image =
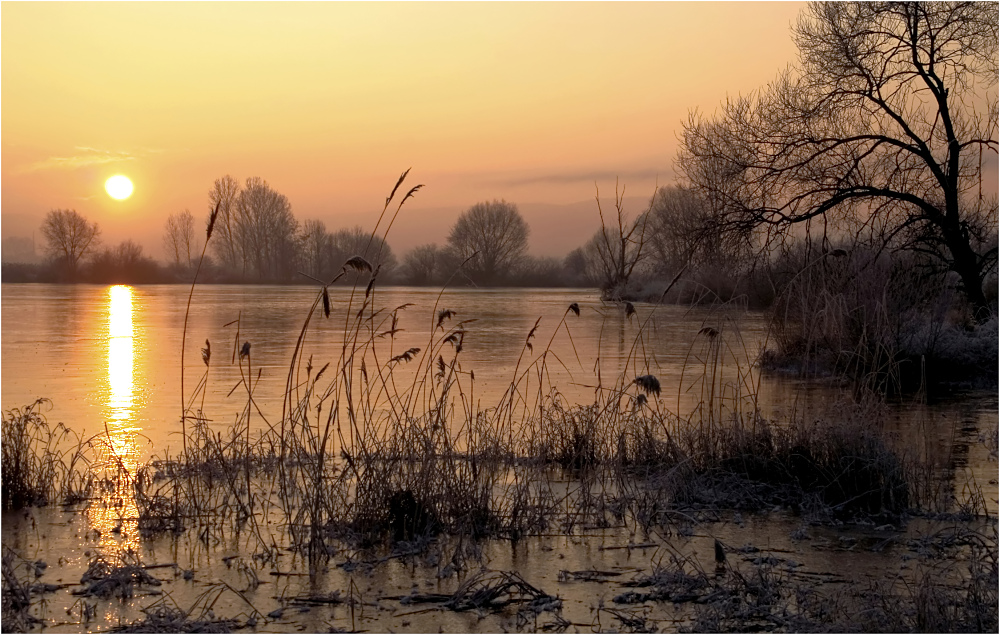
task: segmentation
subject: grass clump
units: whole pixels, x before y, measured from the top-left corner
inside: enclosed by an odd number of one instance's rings
[[[0,593],[0,606],[2,610],[0,614],[0,626],[4,632],[26,632],[40,621],[29,613],[31,602],[31,586],[29,580],[21,579],[17,572],[16,555],[13,550],[4,545],[2,551],[2,593]]]
[[[816,507],[812,511],[847,517],[903,513],[911,508],[911,487],[906,463],[887,443],[882,433],[862,414],[852,417],[811,424],[799,421],[783,427],[759,418],[750,426],[740,422],[682,435],[681,451],[686,458],[683,468],[671,470],[668,484],[677,505],[712,506],[753,510],[781,505],[801,512],[807,504]]]
[[[179,608],[162,605],[158,605],[144,610],[145,616],[141,619],[132,623],[116,627],[112,632],[125,633],[230,633],[243,626],[239,621],[226,619],[198,618],[194,619],[187,613]]]
[[[136,590],[144,586],[161,586],[161,581],[148,573],[143,565],[135,558],[124,553],[117,558],[109,560],[102,556],[96,556],[90,562],[87,570],[81,578],[80,582],[82,589],[75,591],[73,595],[96,597],[104,599],[113,597],[121,599],[132,598]]]
[[[142,609],[144,615],[142,619],[121,625],[111,630],[123,633],[228,633],[245,628],[254,628],[265,617],[251,605],[245,596],[225,583],[212,585],[194,600],[191,606],[186,609],[181,608],[167,595]],[[249,610],[236,616],[246,619],[226,618],[216,617],[213,610],[222,595],[227,593],[232,594],[246,604]]]
[[[51,427],[40,410],[49,400],[39,399],[28,406],[7,411],[4,415],[2,426],[2,475],[2,505],[5,510],[60,501],[71,503],[88,498],[93,485],[93,478],[88,469],[84,451],[87,444],[61,423]]]

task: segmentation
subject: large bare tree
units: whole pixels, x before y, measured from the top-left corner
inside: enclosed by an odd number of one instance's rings
[[[170,215],[165,222],[163,240],[164,248],[169,257],[173,257],[174,265],[191,265],[193,258],[193,254],[197,251],[196,244],[194,217],[188,209],[179,213]]]
[[[236,203],[241,191],[239,182],[230,174],[215,180],[209,194],[209,209],[210,213],[218,208],[216,223],[213,229],[212,247],[219,262],[224,266],[233,271],[246,271],[246,257],[242,250],[242,241],[239,232],[240,228],[236,216]]]
[[[379,236],[372,236],[371,232],[367,232],[360,225],[352,228],[343,228],[332,233],[329,238],[328,261],[335,271],[343,267],[345,262],[355,256],[361,256],[375,268],[379,268],[380,280],[390,276],[397,265],[397,259],[390,246]],[[345,284],[353,284],[362,278],[358,273],[352,271],[346,277],[342,279]]]
[[[686,265],[699,266],[718,262],[723,251],[723,236],[714,230],[710,208],[695,188],[674,185],[659,188],[654,196],[650,212],[648,239],[650,255],[656,262],[656,267],[660,272],[672,275]]]
[[[414,248],[404,256],[402,267],[402,279],[406,284],[417,285],[423,285],[437,283],[442,267],[444,258],[441,250],[434,244],[426,244]]]
[[[477,283],[493,284],[503,275],[509,273],[526,253],[529,228],[515,205],[502,200],[475,204],[462,214],[453,226],[448,239],[450,247],[461,261],[467,261],[465,270],[470,279]]]
[[[96,223],[91,223],[83,216],[74,210],[62,209],[57,209],[49,212],[43,221],[41,231],[46,240],[48,255],[54,259],[62,261],[70,273],[75,272],[81,259],[99,244],[100,229]]]
[[[684,176],[705,195],[721,228],[744,235],[783,236],[794,226],[811,220],[860,222],[882,243],[923,252],[957,273],[979,320],[989,316],[982,282],[997,259],[996,244],[986,242],[995,229],[995,205],[986,205],[981,195],[984,161],[997,154],[997,59],[998,21],[996,4],[968,2],[822,2],[809,5],[794,30],[800,62],[756,95],[727,101],[718,116],[710,119],[693,114],[685,126],[679,163]]]
[[[271,188],[265,180],[259,177],[252,177],[247,179],[235,202],[234,234],[239,240],[240,249],[247,266],[251,267],[259,280],[270,280],[286,278],[293,275],[297,256],[297,238],[298,224],[292,213],[290,204],[285,196]]]
[[[316,220],[307,220],[303,223],[301,232],[302,254],[302,263],[307,273],[317,279],[324,279],[329,273],[331,266],[329,261],[331,246],[331,237],[322,221]]]

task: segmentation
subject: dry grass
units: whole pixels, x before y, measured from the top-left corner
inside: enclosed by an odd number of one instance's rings
[[[40,410],[49,402],[42,398],[21,409],[16,408],[5,412],[2,425],[2,504],[4,509],[15,509],[27,506],[77,502],[89,497],[94,485],[93,476],[88,468],[87,449],[91,445],[60,423],[50,427]]]
[[[3,545],[2,558],[2,593],[0,593],[0,604],[2,604],[2,630],[6,632],[25,632],[38,623],[38,619],[31,615],[29,611],[31,604],[31,587],[28,574],[21,576],[17,573],[19,559],[12,549]]]
[[[88,569],[80,579],[81,589],[74,591],[75,595],[106,599],[112,597],[124,599],[133,597],[138,589],[161,586],[161,581],[150,574],[134,555],[123,553],[116,558],[108,559],[102,556],[96,556],[89,562]]]

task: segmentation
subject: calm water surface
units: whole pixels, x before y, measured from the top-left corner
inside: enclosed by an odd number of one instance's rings
[[[664,388],[663,399],[675,406],[686,363],[688,380],[703,373],[707,338],[696,336],[706,324],[721,331],[733,350],[721,355],[723,371],[736,380],[734,359],[748,373],[764,327],[760,317],[743,318],[739,335],[722,314],[661,306],[650,319],[651,307],[641,307],[628,319],[620,307],[602,304],[594,292],[585,290],[461,290],[444,292],[415,288],[387,288],[376,293],[376,333],[391,330],[390,310],[400,307],[395,335],[376,338],[375,354],[366,358],[369,368],[413,347],[426,349],[432,331],[440,338],[436,311],[448,309],[456,313],[444,326],[468,320],[460,360],[462,371],[474,373],[474,399],[484,407],[495,405],[517,372],[518,378],[552,341],[544,388],[555,387],[571,402],[590,402],[599,383],[609,389],[626,369],[628,378],[647,373],[657,374]],[[157,449],[176,444],[181,406],[181,343],[188,292],[184,286],[10,285],[2,285],[3,408],[19,407],[43,396],[54,402],[47,416],[88,432],[127,430],[147,437]],[[317,292],[314,287],[207,286],[196,288],[187,328],[185,391],[191,396],[206,370],[201,353],[208,339],[212,353],[203,403],[199,394],[196,403],[217,425],[232,423],[248,402],[241,376],[254,377],[254,400],[267,420],[279,420],[292,351]],[[316,369],[339,359],[345,337],[345,318],[358,312],[363,296],[345,288],[331,289],[332,314],[328,320],[319,310],[309,326],[304,355]],[[700,399],[700,382],[681,392],[680,406],[689,408]],[[410,380],[419,363],[396,364],[395,376]],[[235,350],[250,342],[250,356],[241,365]],[[538,328],[527,350],[524,341],[538,320]],[[580,317],[567,310],[574,301],[580,308]],[[644,322],[646,337],[635,339]],[[396,381],[401,391],[408,382]]]
[[[372,331],[383,334],[392,329],[391,312],[399,306],[395,334],[375,338],[376,346],[365,357],[370,373],[410,347],[428,348],[431,335],[441,338],[436,312],[447,308],[456,314],[445,326],[468,320],[460,360],[463,388],[483,408],[495,405],[514,379],[549,349],[541,392],[555,388],[571,403],[593,403],[595,390],[612,388],[616,380],[651,373],[661,380],[663,407],[685,416],[692,414],[713,385],[727,400],[743,400],[759,380],[760,407],[766,416],[821,418],[844,397],[838,390],[784,377],[758,377],[752,363],[766,340],[764,316],[671,306],[636,305],[637,314],[627,317],[622,307],[602,303],[594,291],[543,289],[453,290],[389,287],[375,292]],[[117,453],[139,460],[180,446],[181,378],[181,342],[189,289],[182,285],[127,286],[4,284],[2,288],[2,407],[6,411],[45,396],[53,402],[46,416],[87,435],[107,430]],[[248,404],[243,376],[252,378],[256,407],[250,423],[256,428],[280,420],[291,354],[317,292],[313,286],[197,286],[187,326],[185,391],[219,429],[233,423]],[[934,458],[947,469],[979,474],[976,480],[996,506],[996,467],[983,440],[997,425],[997,395],[979,393],[934,406],[906,403],[891,408],[890,425],[911,451]],[[345,287],[331,289],[331,318],[315,313],[307,331],[304,358],[312,357],[313,373],[330,361],[334,369],[364,295]],[[405,392],[419,366],[419,359],[394,365],[397,390]],[[530,369],[520,386],[528,393],[539,390],[538,372]],[[206,339],[211,343],[211,363],[207,368],[201,360]],[[251,354],[241,362],[236,351],[249,341]],[[538,321],[538,328],[527,350],[524,340]],[[571,303],[579,304],[580,316],[567,311]],[[207,387],[203,394],[195,390],[204,377]],[[712,339],[706,328],[721,334]]]

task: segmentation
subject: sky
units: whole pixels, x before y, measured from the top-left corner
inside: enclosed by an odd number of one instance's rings
[[[134,238],[153,256],[162,257],[161,237],[167,215],[189,209],[200,219],[207,215],[209,190],[215,178],[260,176],[288,198],[298,220],[321,219],[331,229],[359,224],[369,230],[401,171],[412,168],[407,185],[426,185],[407,205],[388,242],[399,252],[427,242],[444,243],[448,228],[462,211],[479,201],[503,198],[520,206],[533,230],[529,250],[538,255],[562,256],[598,227],[594,187],[609,198],[618,180],[636,214],[657,186],[671,183],[681,124],[693,108],[711,114],[725,98],[759,89],[796,58],[790,28],[803,4],[787,2],[543,3],[174,3],[4,2],[0,7],[0,116],[2,120],[2,236],[30,236],[50,209],[72,208],[100,224],[106,244]],[[134,195],[115,202],[103,191],[106,178],[123,173],[135,182]]]

